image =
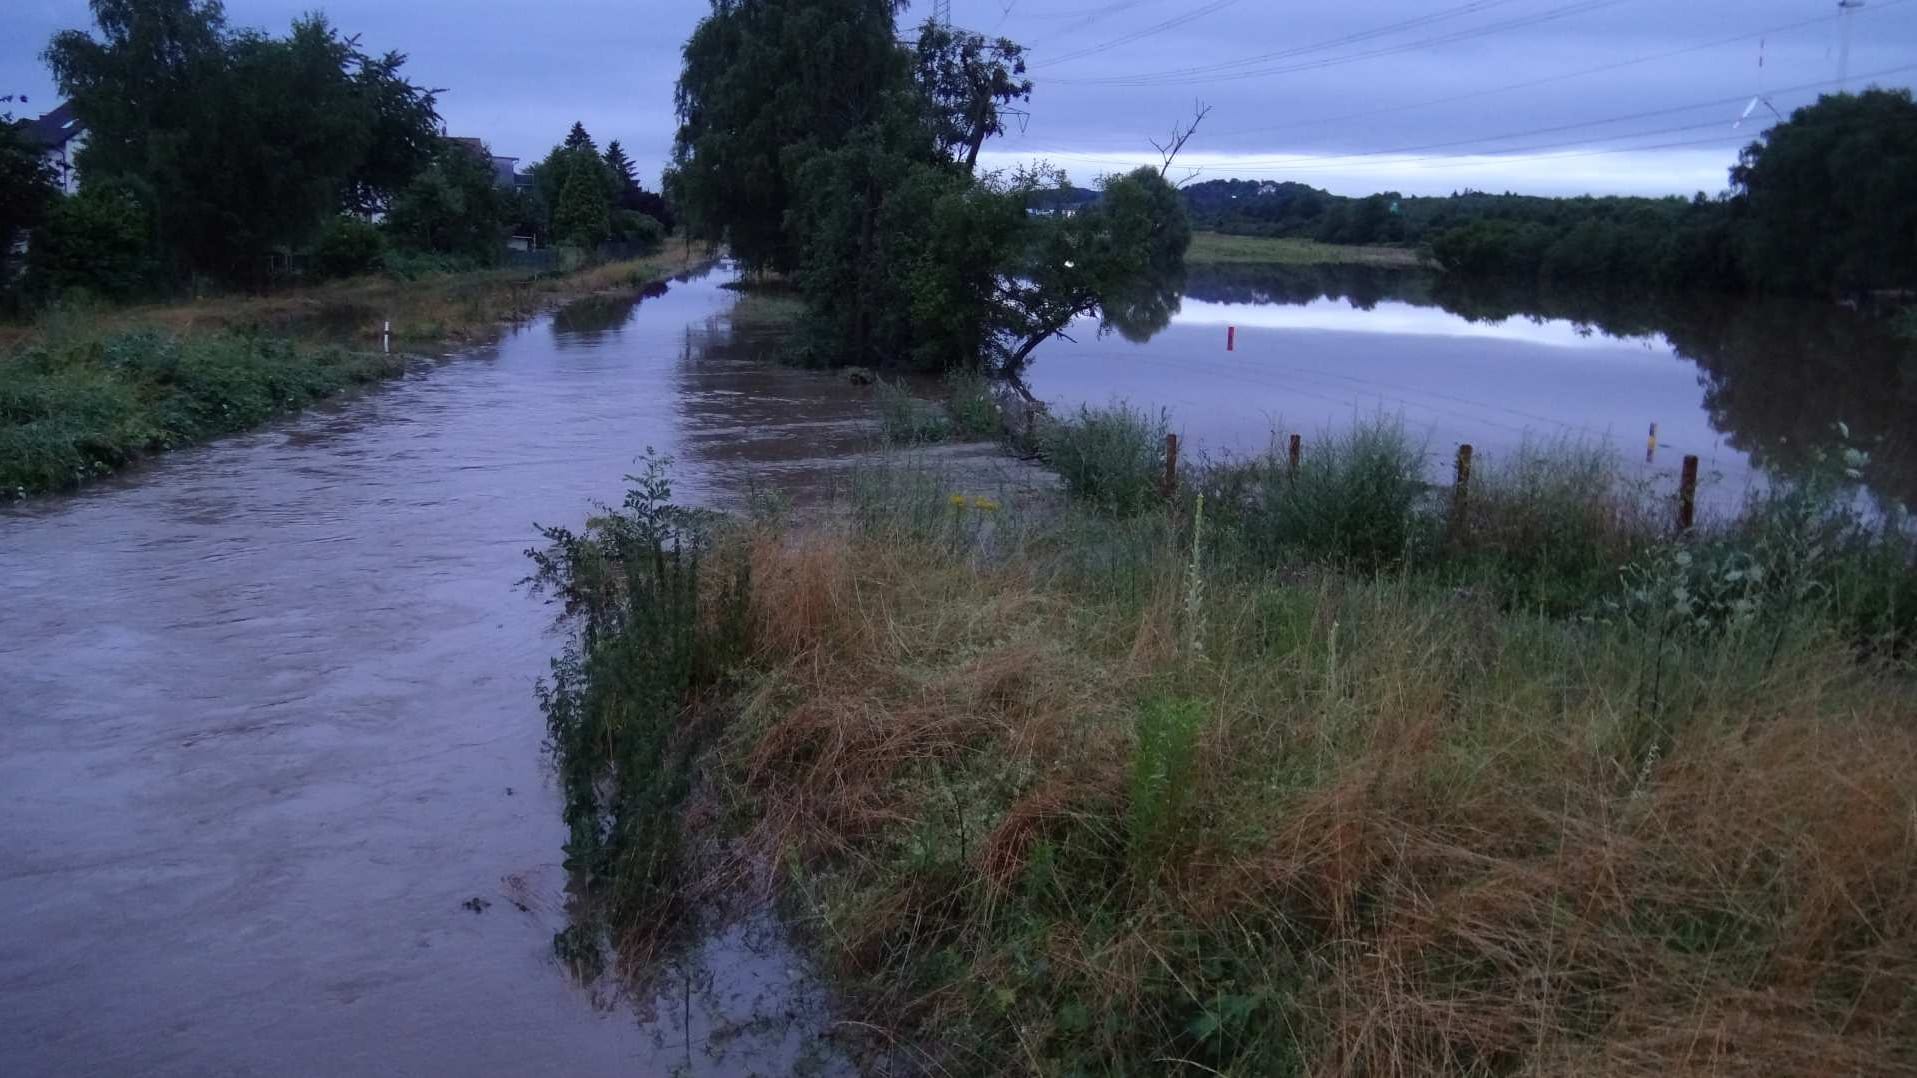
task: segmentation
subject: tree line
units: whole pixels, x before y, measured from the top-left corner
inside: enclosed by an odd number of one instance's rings
[[[1240,234],[1309,238],[1330,243],[1422,245],[1448,271],[1472,277],[1534,278],[1545,283],[1627,289],[1692,289],[1822,296],[1917,287],[1917,107],[1909,90],[1869,89],[1860,94],[1832,94],[1800,109],[1743,149],[1722,194],[1659,198],[1604,197],[1552,198],[1468,191],[1445,197],[1407,197],[1393,191],[1352,199],[1299,183],[1222,180],[1191,185],[1185,191],[1195,226]]]
[[[44,297],[77,288],[112,298],[166,292],[203,280],[230,287],[260,288],[300,261],[315,275],[485,267],[501,262],[510,236],[590,248],[609,239],[656,245],[672,221],[662,196],[640,186],[631,161],[616,140],[601,154],[580,124],[532,171],[534,183],[525,191],[497,172],[485,146],[446,137],[437,108],[438,93],[407,78],[403,52],[369,52],[317,12],[297,19],[284,37],[228,24],[221,5],[211,0],[93,0],[94,28],[59,32],[42,55],[87,133],[76,163],[82,185],[75,196],[62,196],[20,123],[0,115],[0,260],[28,237],[26,270],[0,262],[0,286]]]
[[[679,125],[665,184],[690,236],[726,245],[750,272],[789,280],[806,302],[803,359],[818,364],[979,369],[1016,376],[1040,343],[1095,315],[1101,332],[1169,318],[1190,232],[1182,202],[1159,168],[1105,178],[1097,204],[1069,218],[1028,212],[1065,187],[1063,174],[1041,166],[1002,173],[979,169],[980,150],[1032,96],[1021,45],[927,21],[912,38],[902,37],[896,19],[904,5],[894,0],[714,0],[688,41],[675,99]]]

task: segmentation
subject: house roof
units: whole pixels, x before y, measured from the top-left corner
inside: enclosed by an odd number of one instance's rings
[[[63,102],[60,106],[36,119],[25,123],[24,132],[27,139],[47,149],[54,149],[63,146],[83,133],[85,129],[74,110],[71,102]]]

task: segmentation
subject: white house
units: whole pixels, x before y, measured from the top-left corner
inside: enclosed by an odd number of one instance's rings
[[[52,170],[56,184],[63,194],[72,195],[79,190],[79,174],[74,161],[86,142],[86,130],[79,120],[70,103],[63,103],[58,108],[25,124],[24,134],[28,141],[41,147],[44,159]]]

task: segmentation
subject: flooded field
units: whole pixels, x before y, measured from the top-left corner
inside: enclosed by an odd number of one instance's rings
[[[648,446],[672,455],[681,500],[734,506],[756,487],[816,499],[873,440],[871,392],[835,377],[777,367],[778,327],[736,323],[724,271],[620,300],[598,299],[514,330],[492,347],[421,365],[405,379],[245,436],[169,455],[81,493],[0,510],[0,818],[0,1072],[10,1074],[741,1073],[843,1070],[824,993],[774,925],[761,916],[723,927],[637,999],[605,980],[582,984],[552,955],[552,936],[568,923],[561,825],[532,687],[556,649],[549,611],[520,590],[537,523],[577,525],[594,501],[613,501]],[[1039,395],[1065,406],[1120,397],[1165,408],[1203,451],[1247,452],[1276,431],[1312,432],[1383,410],[1426,434],[1435,460],[1461,440],[1498,453],[1535,439],[1608,438],[1637,460],[1649,422],[1661,428],[1656,473],[1696,452],[1729,490],[1795,459],[1840,420],[1873,448],[1872,484],[1892,498],[1912,490],[1904,353],[1867,317],[1829,308],[1614,311],[1443,294],[1418,275],[1238,269],[1194,276],[1178,314],[1149,341],[1083,334],[1040,350],[1029,380]]]

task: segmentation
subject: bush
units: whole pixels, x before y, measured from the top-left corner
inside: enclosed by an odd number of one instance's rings
[[[1003,422],[999,406],[994,396],[991,382],[976,370],[958,369],[947,373],[945,380],[948,396],[948,406],[953,422],[960,433],[970,437],[994,437],[1002,432]]]
[[[875,399],[878,407],[883,438],[892,443],[902,445],[922,444],[943,441],[952,434],[952,420],[937,405],[914,396],[901,384],[881,379],[875,385]]]
[[[1399,419],[1381,417],[1357,424],[1343,434],[1324,434],[1312,442],[1294,477],[1272,457],[1256,465],[1248,499],[1238,506],[1220,505],[1220,518],[1236,524],[1245,543],[1263,563],[1275,564],[1287,558],[1328,562],[1360,572],[1374,572],[1400,563],[1430,546],[1434,522],[1420,512],[1428,490],[1423,446],[1410,438]]]
[[[1105,408],[1082,407],[1077,417],[1050,424],[1041,435],[1041,456],[1061,477],[1069,496],[1111,513],[1124,514],[1136,513],[1162,501],[1160,488],[1165,468],[1165,445],[1169,427],[1167,414],[1161,411],[1157,417],[1121,402]]]
[[[613,213],[611,219],[611,242],[633,245],[648,252],[657,250],[663,245],[666,233],[665,227],[657,220],[646,214],[629,210],[621,210]]]
[[[342,278],[376,272],[384,267],[386,248],[385,236],[374,224],[356,216],[340,215],[330,220],[322,230],[313,250],[312,261],[314,273],[323,279]]]
[[[94,185],[56,203],[32,239],[28,267],[37,292],[55,295],[71,290],[83,290],[106,298],[125,299],[147,290],[152,284],[151,227],[148,211],[132,191],[118,184]]]

